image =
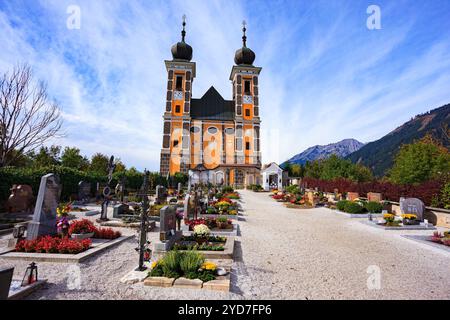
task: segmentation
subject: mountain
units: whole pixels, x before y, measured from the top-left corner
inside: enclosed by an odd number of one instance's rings
[[[433,138],[449,149],[450,143],[449,137],[450,135],[450,103],[441,107],[417,116],[412,119],[380,139],[369,143],[346,157],[355,163],[361,163],[371,168],[373,172],[376,176],[382,176],[386,173],[388,169],[392,167],[394,157],[402,144],[409,144],[419,139],[423,138],[426,134],[430,134]]]
[[[294,156],[286,162],[293,164],[303,164],[307,161],[311,161],[319,159],[325,159],[334,154],[340,157],[344,157],[360,149],[364,144],[354,139],[345,139],[339,142],[326,145],[318,145],[311,147],[300,153]]]

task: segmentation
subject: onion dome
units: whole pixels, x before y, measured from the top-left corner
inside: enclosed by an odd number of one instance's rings
[[[249,48],[247,48],[246,43],[247,38],[246,35],[246,23],[247,22],[243,21],[243,30],[242,28],[243,34],[243,38],[242,36],[243,44],[243,48],[239,49],[236,51],[234,60],[237,65],[253,65],[253,63],[256,57],[254,52]]]
[[[182,34],[182,38],[181,42],[179,42],[173,45],[171,49],[173,60],[179,60],[190,61],[192,58],[193,51],[192,47],[185,42],[185,37],[186,33],[185,29],[186,23],[186,17],[187,16],[183,15],[183,22],[182,24],[183,28],[181,34]]]

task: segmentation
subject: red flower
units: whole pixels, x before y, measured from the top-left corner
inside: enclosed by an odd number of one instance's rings
[[[97,229],[91,221],[86,219],[82,219],[82,220],[73,221],[70,225],[69,230],[69,235],[76,234],[84,234],[89,233],[96,232]]]

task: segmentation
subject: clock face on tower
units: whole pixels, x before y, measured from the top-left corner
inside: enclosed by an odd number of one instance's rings
[[[174,100],[183,100],[183,92],[181,91],[174,91]]]
[[[244,95],[243,98],[243,103],[245,104],[249,104],[253,103],[253,100],[251,95]]]

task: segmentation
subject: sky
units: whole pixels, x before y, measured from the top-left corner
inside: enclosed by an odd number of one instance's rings
[[[229,78],[235,51],[242,46],[242,19],[247,21],[247,44],[256,54],[254,65],[263,68],[259,78],[262,163],[281,162],[313,145],[333,143],[346,138],[354,138],[365,143],[379,139],[414,116],[450,102],[450,0],[409,1],[349,0],[268,1],[258,0],[237,1],[191,0],[187,1],[109,0],[0,0],[0,74],[6,72],[18,64],[27,63],[32,67],[35,78],[47,83],[49,95],[61,106],[65,136],[48,142],[63,146],[77,146],[87,157],[99,152],[120,158],[127,166],[158,171],[162,139],[162,120],[165,104],[167,74],[163,60],[171,60],[170,47],[180,40],[182,14],[187,15],[186,40],[193,48],[193,60],[197,65],[197,76],[193,83],[193,98],[199,98],[213,85],[225,99],[231,99],[232,90]],[[380,9],[380,28],[368,29],[367,20],[373,21],[373,11],[367,9],[372,4]]]

